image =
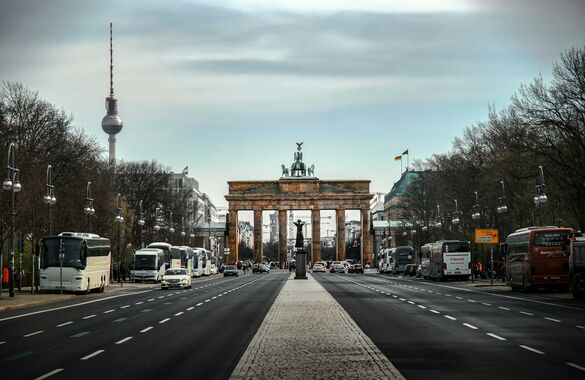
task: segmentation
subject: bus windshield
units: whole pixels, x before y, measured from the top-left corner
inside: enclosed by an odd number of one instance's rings
[[[444,243],[444,252],[469,252],[470,250],[469,243],[467,242],[452,242],[448,243]]]
[[[136,255],[135,259],[136,263],[136,270],[157,270],[156,263],[156,256],[152,255]]]
[[[63,267],[71,267],[79,269],[84,269],[86,264],[85,249],[85,245],[81,239],[55,238],[47,238],[43,240],[42,253],[42,268],[53,267],[58,267],[61,265],[59,255],[61,250],[60,245],[63,244],[62,248],[64,254],[62,263]]]
[[[559,232],[554,232],[539,232],[535,234],[534,241],[535,246],[562,246],[567,244],[568,239],[569,235],[567,231]]]

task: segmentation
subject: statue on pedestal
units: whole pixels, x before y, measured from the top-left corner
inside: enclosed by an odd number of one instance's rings
[[[305,224],[305,222],[302,222],[300,219],[296,221],[298,222],[293,222],[293,223],[297,228],[297,233],[296,237],[295,248],[304,248],[304,239],[302,231],[302,228]]]

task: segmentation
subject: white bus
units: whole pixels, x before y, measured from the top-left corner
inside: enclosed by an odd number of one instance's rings
[[[391,253],[390,255],[391,250],[390,248],[386,248],[381,250],[381,256],[380,260],[378,264],[378,269],[379,273],[391,273],[392,269],[391,263],[392,257]]]
[[[202,275],[205,276],[209,276],[211,273],[211,252],[203,248],[195,248],[193,249],[198,251],[200,255],[199,266],[201,267]]]
[[[133,263],[133,268],[130,272],[130,278],[134,281],[138,280],[143,281],[153,281],[154,283],[158,283],[165,271],[165,256],[163,250],[158,248],[143,248],[135,252]]]
[[[101,293],[110,282],[111,259],[111,250],[110,241],[95,234],[71,232],[64,232],[56,236],[47,237],[41,240],[40,273],[40,290],[47,291],[63,290],[63,291],[86,292],[97,288]]]
[[[433,243],[431,248],[430,267],[429,277],[434,280],[439,280],[443,281],[449,278],[467,279],[471,274],[471,260],[470,243],[467,241],[445,240]]]
[[[202,261],[202,256],[203,256],[199,250],[200,249],[195,248],[194,250],[193,248],[192,270],[192,276],[198,278],[196,277],[201,277],[203,274],[203,269],[201,265]]]
[[[172,245],[168,243],[164,242],[154,242],[150,244],[149,244],[147,248],[158,248],[163,250],[165,257],[165,269],[169,269],[171,266],[171,249]]]

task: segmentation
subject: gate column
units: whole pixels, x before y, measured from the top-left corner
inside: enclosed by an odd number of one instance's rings
[[[370,218],[370,213],[369,209],[361,209],[361,229],[362,233],[361,240],[361,249],[362,265],[371,264],[371,249]]]
[[[281,265],[285,264],[287,261],[287,214],[287,210],[278,210],[278,215],[279,247],[279,261]]]
[[[254,261],[259,263],[263,262],[263,255],[262,232],[262,210],[254,210]]]
[[[312,218],[312,263],[316,262],[321,261],[320,250],[321,246],[320,231],[320,211],[318,208],[317,210],[313,209],[311,212]]]
[[[234,263],[239,260],[238,249],[238,238],[239,234],[238,227],[238,211],[230,209],[228,215],[229,221],[228,219],[229,227],[228,241],[229,247],[229,262]]]
[[[345,254],[345,209],[336,209],[337,229],[337,238],[336,261],[342,261],[346,259]]]

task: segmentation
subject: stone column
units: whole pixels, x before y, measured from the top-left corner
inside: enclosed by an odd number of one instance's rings
[[[287,248],[288,250],[287,243],[287,210],[278,210],[278,220],[279,226],[278,224],[279,238],[279,258],[280,264],[285,264],[287,261]]]
[[[336,260],[341,261],[345,260],[345,209],[336,209],[337,229],[337,239]]]
[[[321,261],[320,251],[321,245],[320,247],[321,242],[320,235],[320,210],[311,210],[312,222],[312,263],[319,261]]]
[[[238,249],[238,240],[239,236],[238,225],[238,211],[230,209],[228,215],[229,221],[228,219],[229,226],[228,224],[229,232],[228,238],[229,252],[229,257],[228,262],[233,263],[239,260]]]
[[[262,223],[262,210],[254,210],[254,262],[263,262],[263,254],[262,233],[263,228]]]
[[[361,248],[362,266],[367,264],[372,265],[371,241],[370,226],[370,213],[369,209],[362,209],[361,212]]]

